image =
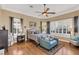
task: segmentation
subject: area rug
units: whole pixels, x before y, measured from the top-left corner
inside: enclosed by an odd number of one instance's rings
[[[58,51],[64,46],[64,43],[60,41],[58,45],[54,47],[50,50],[49,51],[46,49],[40,46],[37,47],[40,49],[42,49],[40,50],[48,55],[53,55]]]

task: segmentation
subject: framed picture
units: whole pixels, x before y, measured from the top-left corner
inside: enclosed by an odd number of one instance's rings
[[[29,23],[29,27],[36,27],[36,22],[30,21]]]

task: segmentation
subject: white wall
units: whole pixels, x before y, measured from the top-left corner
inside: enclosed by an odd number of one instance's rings
[[[9,11],[1,9],[0,10],[0,26],[3,26],[4,25],[8,31],[9,34],[10,32],[10,16],[18,18],[22,18],[23,19],[23,33],[26,34],[27,34],[26,31],[27,28],[29,28],[29,23],[30,21],[34,21],[38,24],[37,25],[38,30],[40,26],[39,27],[40,23],[38,18],[28,16],[21,14]],[[24,27],[24,26],[26,26],[26,30]],[[26,37],[27,37],[27,36],[26,35]]]
[[[1,21],[2,17],[1,6],[0,7],[0,26],[2,23],[2,19]],[[1,30],[1,25],[0,28]]]

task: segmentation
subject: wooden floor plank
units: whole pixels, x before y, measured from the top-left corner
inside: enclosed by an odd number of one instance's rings
[[[18,44],[14,44],[14,45],[8,48],[8,52],[5,54],[12,55],[46,55],[46,53],[42,51],[40,51],[42,50],[38,48],[34,43],[30,42],[25,42]],[[64,44],[64,48],[63,46],[59,51],[57,51],[55,55],[79,55],[79,47],[76,47],[72,45],[67,42],[64,42],[65,46]]]

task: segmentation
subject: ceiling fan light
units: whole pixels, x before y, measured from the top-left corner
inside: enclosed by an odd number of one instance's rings
[[[45,17],[47,13],[43,13],[43,14]]]

